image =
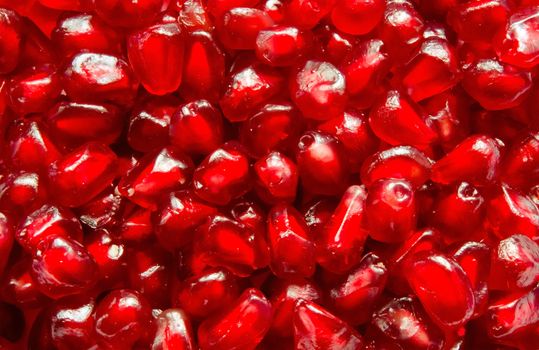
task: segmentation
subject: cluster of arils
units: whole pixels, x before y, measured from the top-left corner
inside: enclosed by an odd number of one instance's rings
[[[44,350],[128,349],[249,350],[436,350],[539,349],[539,85],[534,83],[539,63],[539,0],[0,0],[0,191],[0,348]]]

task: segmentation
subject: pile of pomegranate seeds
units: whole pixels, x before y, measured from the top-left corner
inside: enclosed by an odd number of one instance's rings
[[[539,0],[0,0],[0,199],[0,350],[90,350],[539,350]]]

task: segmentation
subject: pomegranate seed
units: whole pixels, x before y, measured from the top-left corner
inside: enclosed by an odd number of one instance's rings
[[[51,40],[55,48],[59,50],[66,57],[70,56],[84,50],[101,53],[121,53],[121,46],[122,36],[106,24],[98,17],[91,14],[69,14],[61,17],[56,25],[51,35]]]
[[[317,45],[321,46],[317,49],[322,51],[325,55],[327,60],[338,67],[349,55],[352,52],[355,45],[359,45],[358,40],[353,36],[345,34],[328,25],[322,25],[313,30],[317,37]],[[347,76],[347,85],[350,83]]]
[[[167,349],[190,350],[196,349],[194,341],[194,337],[190,321],[187,315],[181,309],[167,309],[158,316],[156,320],[156,326],[157,330],[155,336],[152,346],[152,349]]]
[[[267,203],[291,202],[295,199],[298,181],[298,173],[296,164],[289,158],[278,152],[273,152],[258,160],[254,165],[255,185],[255,189],[259,197]]]
[[[138,27],[142,25],[147,24],[153,20],[160,12],[164,6],[164,0],[151,0],[140,2],[134,2],[130,0],[94,0],[93,3],[95,12],[106,22],[113,26],[125,27],[129,28]]]
[[[485,135],[475,135],[466,139],[456,146],[452,151],[448,153],[434,164],[432,170],[432,180],[438,183],[444,184],[448,184],[459,181],[465,181],[480,186],[493,182],[498,177],[499,168],[501,157],[501,148],[500,144],[497,140]]]
[[[372,336],[377,344],[384,343],[388,343],[388,349],[399,348],[430,349],[442,349],[444,344],[443,334],[432,322],[425,313],[421,306],[415,299],[408,297],[405,297],[391,300],[374,313],[372,323]],[[376,346],[372,349],[380,348]]]
[[[374,183],[369,187],[365,205],[365,218],[370,237],[381,242],[392,243],[403,242],[412,232],[415,228],[416,224],[416,207],[414,191],[410,183],[404,180],[390,179],[384,179]]]
[[[243,224],[219,215],[213,215],[203,225],[199,226],[195,235],[197,237],[194,248],[196,257],[201,263],[211,266],[218,267],[225,267],[236,275],[244,277],[249,275],[255,270],[267,266],[269,262],[269,255],[268,248],[263,236],[261,236]]]
[[[249,160],[239,145],[235,143],[228,143],[215,150],[214,152],[208,155],[195,171],[193,177],[193,183],[195,194],[204,200],[219,205],[224,205],[248,192],[250,188],[251,174]]]
[[[10,253],[12,249],[14,238],[14,231],[11,223],[8,218],[4,214],[0,213],[0,274],[4,274],[3,273],[7,265],[8,260]]]
[[[361,170],[361,179],[364,184],[369,186],[378,180],[391,178],[398,179],[403,179],[408,181],[416,188],[420,187],[430,179],[430,172],[433,162],[420,151],[413,147],[407,146],[400,146],[391,148],[375,153],[366,159]]]
[[[177,190],[185,186],[189,182],[193,168],[193,164],[190,158],[170,147],[166,147],[156,152],[150,153],[144,157],[123,177],[118,185],[118,191],[124,196],[135,203],[141,206],[152,210],[156,209],[160,198],[171,191]]]
[[[207,319],[199,326],[198,333],[199,344],[202,349],[246,349],[255,348],[270,328],[271,322],[272,307],[270,303],[261,292],[253,288],[244,291],[240,297],[223,313]]]
[[[83,245],[67,237],[63,237],[58,235],[52,235],[40,242],[34,254],[30,273],[40,291],[44,294],[52,298],[57,299],[63,296],[77,294],[93,286],[96,282],[98,269],[95,261]]]
[[[129,349],[139,341],[152,334],[153,326],[151,310],[146,300],[136,292],[128,289],[118,289],[110,292],[102,299],[98,302],[95,312],[95,330],[99,344],[105,348],[118,349]]]
[[[2,8],[0,11],[0,31],[1,35],[0,46],[0,73],[3,74],[9,73],[14,70],[17,66],[21,52],[23,38],[23,34],[21,26],[21,20],[16,12],[8,9]]]
[[[179,290],[176,299],[177,304],[190,315],[196,318],[204,318],[221,310],[228,305],[232,304],[240,295],[240,290],[238,281],[236,277],[225,269],[215,268],[211,268],[200,274],[191,277],[181,282]]]
[[[57,200],[63,205],[70,207],[75,207],[87,203],[105,189],[115,177],[117,157],[109,148],[101,144],[95,143],[88,143],[61,158],[50,166],[49,171],[49,180],[51,189],[57,193]]]
[[[50,318],[51,340],[57,348],[62,350],[77,347],[89,348],[96,345],[94,327],[95,321],[93,317],[93,313],[95,308],[95,299],[84,295],[78,296],[73,296],[59,300],[55,303],[50,311]]]
[[[384,95],[372,108],[369,117],[369,123],[375,135],[383,141],[395,146],[402,145],[425,146],[436,140],[436,134],[426,123],[419,113],[417,108],[409,98],[396,90],[388,90]]]
[[[77,210],[80,222],[93,229],[97,229],[102,228],[109,224],[114,224],[118,217],[121,207],[125,201],[120,195],[113,193],[111,189],[100,194],[95,199],[80,207]]]
[[[169,268],[168,257],[159,249],[149,246],[148,248],[135,251],[130,251],[127,255],[126,263],[128,267],[128,283],[131,288],[139,292],[150,304],[153,308],[161,308],[168,304],[167,295],[169,280]]]
[[[537,50],[537,44],[539,39],[536,32],[539,25],[539,12],[537,6],[524,7],[512,13],[508,20],[507,25],[495,41],[495,47],[499,58],[504,62],[520,67],[527,68],[531,68],[539,63],[539,50]]]
[[[47,191],[44,177],[36,173],[24,172],[18,172],[16,173],[10,174],[0,186],[0,206],[7,211],[26,212],[37,209],[45,203],[47,198]]]
[[[317,256],[318,263],[327,270],[337,273],[343,273],[349,270],[359,262],[362,256],[363,247],[368,233],[360,227],[362,223],[365,206],[365,201],[367,196],[365,188],[360,186],[355,185],[348,188],[343,195],[339,204],[321,232],[317,242],[318,251]]]
[[[163,21],[162,22],[145,28],[130,35],[127,40],[127,52],[130,64],[134,72],[146,90],[152,94],[157,95],[163,95],[176,91],[180,85],[182,78],[182,71],[185,46],[181,28],[178,23]]]
[[[18,261],[6,269],[2,285],[2,299],[25,308],[37,308],[50,301],[47,297],[42,294],[37,287],[37,283],[33,279],[30,274],[31,260],[25,258]]]
[[[273,273],[280,277],[296,276],[309,277],[314,273],[315,263],[315,247],[303,218],[299,212],[292,207],[282,204],[273,207],[268,215],[268,234],[272,260],[270,265]]]
[[[255,52],[259,60],[272,66],[291,66],[299,62],[312,51],[314,44],[313,42],[314,38],[310,32],[303,31],[295,27],[289,27],[279,26],[260,30],[256,38],[256,43]]]
[[[332,22],[336,28],[348,34],[359,35],[365,34],[374,29],[376,25],[380,22],[384,13],[385,6],[385,2],[382,0],[368,1],[370,0],[337,0],[335,5],[331,13],[331,18]]]
[[[503,181],[511,186],[519,188],[527,189],[535,184],[539,181],[539,173],[537,170],[539,167],[536,165],[539,160],[539,133],[530,133],[515,141],[513,145],[508,151],[502,166],[503,173],[502,177]]]
[[[244,50],[249,49],[254,49],[257,36],[259,32],[272,26],[273,21],[267,13],[261,10],[245,7],[235,7],[224,13],[218,22],[216,27],[217,33],[222,44],[228,49]]]
[[[497,246],[493,249],[489,287],[493,289],[512,290],[526,289],[535,286],[539,280],[539,245],[527,236],[516,234],[500,241]]]
[[[133,101],[138,85],[127,62],[118,57],[106,54],[84,52],[76,55],[69,61],[64,72],[64,86],[67,94],[73,101],[88,102],[107,102],[116,103],[122,105],[130,105]]]
[[[316,304],[310,301],[300,299],[296,302],[293,322],[294,328],[294,339],[295,349],[305,350],[314,348],[319,349],[328,349],[332,347],[342,349],[358,349],[363,347],[363,341],[360,335],[351,327],[343,321]]]
[[[410,285],[420,300],[428,314],[443,328],[455,329],[466,323],[473,315],[475,304],[473,290],[470,282],[464,270],[453,260],[441,254],[425,251],[416,255],[408,261],[407,268],[407,278]]]
[[[285,4],[285,21],[301,29],[310,29],[314,27],[329,13],[337,0],[292,0]]]
[[[125,271],[126,259],[126,254],[124,245],[115,241],[113,236],[105,229],[101,229],[85,236],[85,246],[88,250],[88,252],[94,259],[98,267],[98,284],[106,287],[114,285],[123,275]]]
[[[201,30],[212,30],[212,23],[205,5],[201,0],[187,0],[180,3],[180,1],[176,1],[176,7],[178,7],[179,13],[178,21],[185,28],[190,31]],[[207,6],[210,10],[213,7]]]
[[[223,119],[220,112],[206,100],[197,100],[181,105],[171,118],[170,135],[171,143],[180,149],[190,154],[199,154],[206,155],[216,150],[223,141],[224,135]]]
[[[282,337],[289,337],[293,336],[293,322],[295,305],[298,299],[316,302],[320,302],[322,298],[321,292],[317,286],[310,281],[298,278],[284,280],[280,279],[274,281],[271,285],[271,293],[270,291],[272,305],[274,310],[272,324],[270,330],[270,334]]]
[[[335,194],[340,192],[344,189],[348,175],[348,171],[343,148],[339,141],[331,135],[322,132],[310,131],[300,137],[298,144],[296,158],[301,181],[305,189],[318,194]]]
[[[335,66],[328,62],[311,60],[306,62],[292,78],[289,84],[289,89],[291,98],[306,118],[318,120],[326,120],[339,115],[343,112],[347,101],[345,77]]]

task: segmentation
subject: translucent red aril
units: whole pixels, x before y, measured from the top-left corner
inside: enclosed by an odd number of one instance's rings
[[[493,249],[490,274],[489,286],[493,289],[512,290],[527,289],[536,285],[539,280],[539,245],[529,237],[520,234],[516,234],[500,241],[497,246]]]
[[[361,179],[364,184],[368,186],[380,179],[394,178],[395,179],[403,179],[409,181],[414,187],[418,188],[430,179],[430,172],[432,165],[432,161],[420,151],[413,147],[407,146],[399,146],[378,152],[367,158],[363,164],[361,171]]]
[[[153,228],[151,220],[151,214],[150,210],[133,205],[128,203],[120,219],[120,223],[117,231],[114,232],[117,237],[127,244],[136,246],[144,244],[151,240],[154,236]]]
[[[437,135],[426,123],[413,103],[407,96],[396,90],[388,90],[371,109],[369,117],[369,123],[375,135],[383,141],[395,146],[400,145],[425,146],[431,143],[436,139]]]
[[[42,123],[35,119],[19,119],[12,124],[7,136],[8,143],[7,147],[6,154],[12,165],[17,169],[31,171],[43,171],[53,162],[59,158],[60,154],[57,148],[50,138]]]
[[[195,258],[203,264],[216,267],[224,267],[231,271],[236,275],[244,277],[249,275],[255,270],[267,266],[269,262],[269,254],[267,245],[260,233],[252,230],[242,223],[227,218],[219,215],[213,215],[203,225],[199,226],[195,234],[196,239],[194,247],[195,253]]]
[[[217,209],[201,201],[190,191],[171,192],[162,202],[154,215],[155,233],[160,244],[167,250],[173,250],[182,247],[192,242],[193,237],[193,231],[197,226],[201,224],[211,215],[217,214]]]
[[[462,268],[453,260],[442,254],[425,251],[414,256],[408,261],[406,274],[408,282],[427,312],[433,319],[437,323],[444,328],[451,329],[457,328],[465,324],[473,315],[475,304],[473,290],[470,281]]]
[[[126,257],[126,253],[124,245],[120,242],[117,242],[105,228],[100,230],[97,230],[85,236],[85,246],[88,250],[89,254],[93,257],[98,267],[98,285],[108,287],[118,283],[117,281],[123,277],[123,273],[125,273]]]
[[[223,141],[224,135],[223,119],[220,111],[206,100],[196,100],[191,102],[181,105],[174,114],[171,120],[170,133],[170,137],[171,143],[187,153],[207,155],[219,147]]]
[[[539,315],[536,311],[539,303],[539,285],[530,290],[509,294],[495,301],[490,304],[485,316],[487,324],[487,330],[489,335],[496,340],[500,340],[506,338],[517,335],[523,331],[530,328],[539,321]]]
[[[147,24],[157,17],[157,16],[164,7],[164,0],[149,0],[145,1],[119,0],[94,0],[93,2],[95,12],[106,22],[113,26],[132,28]]]
[[[143,29],[131,34],[127,40],[127,52],[130,64],[134,72],[146,90],[152,94],[157,95],[163,95],[173,92],[179,88],[182,78],[185,41],[179,24],[175,22],[162,21],[162,22]]]
[[[300,62],[308,54],[312,51],[314,44],[314,39],[311,33],[294,27],[277,26],[266,29],[260,30],[256,38],[256,43],[255,52],[259,60],[267,64],[274,66],[290,66]]]
[[[13,76],[8,83],[7,89],[7,93],[9,97],[9,106],[14,112],[22,116],[32,113],[44,112],[49,108],[60,94],[61,90],[61,80],[57,72],[55,67],[48,65],[43,65],[29,68]]]
[[[341,68],[346,80],[346,89],[349,94],[353,95],[352,102],[356,104],[356,99],[365,100],[365,104],[369,106],[372,104],[372,97],[377,93],[380,88],[380,83],[389,70],[389,62],[384,43],[381,39],[370,39],[364,40],[357,43],[349,55],[346,55]]]
[[[95,307],[95,302],[94,298],[83,294],[80,296],[73,296],[60,300],[53,304],[50,314],[50,319],[51,339],[55,346],[60,350],[65,350],[78,347],[85,348],[89,348],[96,346],[94,328],[95,321],[93,315]]]
[[[174,302],[189,314],[195,318],[204,318],[221,310],[234,302],[240,296],[240,286],[236,277],[225,269],[217,268],[210,268],[200,274],[191,277],[181,282],[177,295]]]
[[[127,136],[127,141],[130,147],[141,152],[147,152],[156,150],[165,147],[168,143],[168,134],[172,116],[176,110],[179,104],[179,100],[170,96],[161,97],[155,96],[144,100],[134,108],[130,115]]]
[[[482,107],[489,110],[500,110],[515,107],[523,101],[532,87],[532,80],[531,73],[511,65],[503,63],[491,58],[480,59],[463,68],[463,76],[462,85],[468,94],[481,104]]]
[[[17,66],[21,52],[23,37],[21,25],[21,20],[17,13],[11,10],[4,8],[0,8],[0,31],[1,35],[0,46],[0,73],[3,74],[9,73],[14,70]]]
[[[365,218],[370,237],[378,241],[389,243],[395,243],[404,241],[412,232],[415,228],[416,224],[416,207],[414,191],[410,183],[405,180],[391,179],[383,179],[377,181],[368,187],[368,193],[365,205]]]
[[[225,117],[232,122],[237,122],[247,120],[257,109],[265,104],[271,98],[281,92],[284,81],[281,73],[273,68],[254,62],[245,66],[232,71],[227,78],[227,83],[223,93],[220,99],[220,106]]]
[[[84,104],[72,102],[60,102],[48,111],[45,119],[53,138],[60,144],[70,148],[80,146],[87,142],[92,141],[101,142],[105,144],[112,144],[118,139],[122,131],[124,119],[120,109],[113,105],[109,104]]]
[[[499,141],[488,136],[484,135],[475,135],[469,137],[456,146],[453,150],[435,163],[432,169],[432,180],[437,183],[448,184],[459,181],[465,181],[480,186],[493,182],[498,177],[499,167],[501,159],[501,145]]]
[[[478,0],[480,1],[469,2],[460,4],[454,7],[449,11],[447,21],[458,35],[461,40],[477,45],[490,45],[493,38],[492,34],[496,34],[505,27],[509,13],[509,9],[505,1],[501,0]],[[480,33],[491,33],[491,35],[485,36]]]
[[[51,188],[56,194],[56,198],[60,204],[70,207],[76,207],[88,202],[105,189],[115,177],[116,173],[117,157],[109,148],[101,144],[95,143],[88,143],[66,155],[50,166],[49,171],[49,180]]]
[[[144,298],[134,291],[126,289],[118,289],[110,292],[102,299],[98,303],[95,312],[95,330],[99,344],[106,349],[130,349],[140,340],[147,336],[151,335],[153,330],[151,309]]]
[[[338,316],[345,320],[352,325],[365,324],[371,317],[375,304],[379,299],[385,287],[388,275],[388,271],[382,260],[374,254],[368,252],[359,263],[359,265],[348,274],[344,276],[343,280],[329,291],[329,297],[332,308]]]
[[[118,185],[118,191],[124,196],[135,203],[141,206],[152,210],[156,209],[160,198],[170,192],[186,186],[190,180],[193,169],[193,164],[190,158],[170,146],[162,149],[156,152],[149,153],[144,157],[123,177]]]
[[[94,285],[97,278],[98,268],[93,258],[88,252],[84,246],[70,238],[57,235],[52,235],[40,242],[34,254],[32,262],[31,274],[40,291],[51,298],[57,299],[63,296],[81,293]]]
[[[212,30],[212,25],[211,20],[209,16],[209,12],[206,8],[206,4],[203,4],[201,0],[187,0],[182,2],[176,1],[176,4],[175,4],[179,11],[178,21],[185,28],[190,31],[199,30]],[[169,5],[173,8],[174,4]],[[211,10],[211,6],[209,9]]]
[[[295,349],[301,350],[316,349],[358,349],[362,348],[363,344],[362,338],[358,332],[350,326],[320,306],[310,301],[300,299],[296,302],[293,322],[294,328],[294,341]]]
[[[433,219],[434,226],[440,229],[446,236],[449,241],[470,237],[479,229],[483,221],[486,207],[484,198],[478,189],[466,182],[463,182],[456,185],[450,190],[439,197],[435,205]],[[466,217],[466,221],[461,219]]]
[[[8,218],[2,213],[0,213],[0,274],[3,275],[12,249],[14,238],[14,231],[11,223]]]
[[[404,67],[402,73],[402,84],[413,101],[419,101],[440,93],[452,87],[457,83],[458,77],[458,66],[456,52],[449,42],[443,39],[435,37],[428,37],[421,45],[418,50],[411,59]]]
[[[318,130],[328,133],[334,136],[341,142],[350,166],[350,169],[353,173],[359,171],[361,165],[367,156],[371,154],[377,149],[378,141],[370,129],[366,115],[359,111],[353,109],[349,109],[340,115],[328,120],[323,123],[318,125]]]
[[[475,305],[474,318],[484,313],[488,304],[489,298],[489,292],[488,277],[490,265],[490,255],[491,251],[490,247],[483,243],[471,241],[467,241],[455,250],[452,257],[463,269],[471,283],[473,289]]]
[[[8,302],[18,305],[25,308],[37,308],[45,302],[50,301],[38,289],[36,283],[30,275],[31,260],[24,258],[16,262],[7,269],[6,269],[2,283],[2,290],[1,294],[2,298]]]
[[[306,118],[317,120],[326,120],[339,115],[344,111],[347,100],[345,77],[335,66],[328,62],[322,61],[309,60],[297,71],[296,76],[292,75],[289,84],[289,92],[291,98]]]
[[[344,61],[353,50],[353,46],[359,45],[356,38],[350,35],[347,35],[337,30],[329,25],[323,25],[316,28],[315,31],[317,41],[320,45],[326,59],[333,64],[338,66]]]
[[[233,349],[241,350],[255,348],[265,335],[271,324],[272,306],[262,293],[254,288],[249,288],[231,305],[229,309],[220,315],[216,315],[207,319],[199,326],[198,333],[199,346],[201,350],[212,349],[218,350]]]
[[[298,173],[296,164],[290,159],[284,155],[278,152],[273,152],[258,160],[253,166],[255,179],[255,189],[259,197],[263,200],[269,203],[277,203],[281,201],[287,202],[291,202],[295,199],[296,195],[298,180]]]
[[[112,188],[103,192],[102,193],[86,204],[78,208],[77,211],[80,222],[93,229],[98,229],[110,224],[114,224],[119,214],[121,205],[122,206],[125,201],[119,194],[113,192]]]
[[[156,333],[151,348],[157,350],[171,349],[184,350],[196,350],[193,332],[190,321],[185,312],[180,309],[168,309],[159,314],[156,320]]]
[[[314,131],[309,131],[302,136],[299,140],[296,153],[296,158],[301,181],[305,189],[314,193],[331,195],[338,193],[343,190],[347,182],[348,172],[345,155],[341,144],[336,138],[326,133]]]
[[[50,8],[59,10],[78,11],[82,11],[89,10],[91,1],[87,0],[39,0],[40,3],[45,6]]]
[[[531,68],[535,66],[539,63],[539,38],[536,33],[539,27],[539,8],[536,6],[529,7],[524,7],[512,13],[505,28],[496,39],[495,44],[495,48],[501,61],[520,67],[527,68]]]
[[[524,234],[531,238],[536,237],[539,230],[539,210],[531,199],[518,191],[506,186],[501,186],[487,204],[487,216],[486,225],[488,229],[500,238],[505,238],[515,234]]]
[[[67,14],[60,18],[56,26],[51,34],[51,40],[54,45],[63,55],[68,56],[75,54],[82,50],[103,53],[117,53],[121,52],[121,42],[122,38],[120,34],[106,24],[96,15],[84,13],[79,13],[75,14]]]
[[[126,262],[128,267],[127,272],[128,283],[130,288],[139,292],[150,304],[154,308],[162,308],[169,304],[168,295],[170,270],[170,266],[168,257],[162,250],[149,244],[147,247],[137,250],[128,251]]]
[[[368,233],[361,227],[364,214],[365,204],[365,200],[367,196],[365,188],[357,185],[353,185],[346,190],[343,195],[339,204],[329,220],[321,230],[317,242],[317,261],[321,266],[330,271],[337,273],[343,273],[349,270],[359,262],[362,256],[363,247]]]
[[[282,337],[289,337],[293,336],[293,321],[295,305],[298,299],[316,302],[320,302],[322,298],[322,293],[315,284],[305,279],[294,278],[284,280],[280,279],[271,284],[270,289],[270,293],[273,310],[273,318],[270,330],[270,334]]]
[[[435,349],[442,350],[444,343],[444,338],[442,333],[430,320],[417,300],[409,297],[401,297],[403,298],[393,299],[379,309],[373,314],[372,325],[372,330],[374,338],[378,342],[387,342],[393,346],[386,349],[398,349],[402,348],[419,349]],[[377,346],[372,349],[378,349]]]
[[[180,89],[180,94],[189,100],[194,99],[206,99],[212,102],[218,101],[224,81],[225,75],[225,55],[211,33],[204,31],[195,31],[187,35],[184,59],[184,69],[182,83]]]
[[[256,202],[251,200],[244,200],[240,199],[234,203],[233,203],[229,211],[231,216],[237,221],[243,224],[253,231],[254,231],[256,235],[260,235],[262,237],[266,237],[266,224],[267,214],[265,210]]]
[[[281,204],[273,207],[268,214],[268,238],[271,254],[271,268],[273,273],[280,277],[300,276],[305,277],[309,277],[314,273],[315,265],[315,246],[310,236],[310,233],[301,214],[295,209],[288,205]]]
[[[80,223],[72,212],[64,208],[45,204],[40,208],[30,213],[27,217],[23,219],[16,233],[16,238],[19,244],[30,253],[34,252],[37,248],[40,242],[45,240],[51,236],[59,236],[67,238],[69,237],[75,240],[80,241],[82,237],[82,229]]]
[[[508,151],[505,157],[502,167],[502,178],[505,183],[518,188],[527,189],[539,182],[539,133],[526,133],[526,135],[516,140],[513,145]]]
[[[138,84],[127,62],[116,56],[105,54],[86,52],[75,55],[68,63],[64,72],[64,87],[67,94],[72,100],[79,102],[109,102],[124,105],[130,105],[134,99]]]
[[[249,49],[254,49],[257,36],[259,32],[272,26],[273,22],[272,18],[264,11],[258,9],[245,7],[235,7],[224,13],[217,23],[217,33],[222,44],[228,49],[244,50]]]
[[[246,193],[250,189],[251,171],[249,161],[246,155],[240,148],[238,144],[231,144],[229,143],[222,146],[207,156],[194,172],[193,179],[193,185],[195,194],[204,200],[219,205],[226,205],[233,199],[237,198]]]
[[[368,0],[337,0],[335,5],[331,13],[331,19],[334,26],[338,29],[348,34],[359,35],[365,34],[374,29],[377,24],[381,21],[385,7],[385,1],[381,0],[376,0],[372,1]]]
[[[45,203],[47,198],[46,179],[42,176],[36,173],[26,172],[17,172],[9,175],[0,185],[0,207],[7,211],[18,211],[27,212],[36,209]]]
[[[392,61],[398,63],[407,61],[414,49],[420,45],[422,40],[422,36],[425,24],[423,19],[415,9],[412,3],[407,0],[391,0],[386,3],[386,8],[383,17],[382,22],[379,27],[380,39],[384,42],[384,46],[386,47]]]
[[[303,121],[297,109],[290,102],[276,102],[267,104],[254,113],[252,117],[242,123],[240,130],[240,140],[252,157],[259,158],[273,151],[277,151],[289,153],[293,150],[297,141],[303,130]]]

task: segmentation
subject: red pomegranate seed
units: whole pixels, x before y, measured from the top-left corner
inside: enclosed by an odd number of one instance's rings
[[[539,161],[539,133],[529,133],[516,140],[513,145],[508,151],[502,166],[502,178],[505,183],[518,188],[527,189],[535,184],[539,181],[539,174],[537,165]]]
[[[338,69],[329,62],[309,60],[300,68],[296,75],[291,77],[289,84],[289,90],[291,98],[306,118],[317,120],[326,120],[339,115],[344,111],[347,100],[345,77]]]
[[[119,194],[113,193],[112,188],[109,190],[104,192],[91,201],[77,209],[80,222],[93,229],[97,229],[102,228],[109,224],[115,224],[120,212],[120,208],[126,201]]]
[[[256,45],[256,39],[259,32],[272,26],[274,21],[271,18],[265,11],[253,8],[243,7],[234,7],[223,14],[217,23],[216,30],[218,36],[222,44],[228,49],[245,50],[250,49],[254,49]]]
[[[62,299],[55,303],[50,311],[50,319],[51,339],[53,344],[59,349],[65,350],[76,347],[85,347],[89,348],[97,345],[94,328],[95,322],[93,315],[95,307],[95,298],[82,294],[79,296],[73,296]]]
[[[385,9],[385,1],[381,0],[376,0],[372,1],[368,0],[337,0],[335,5],[331,13],[331,19],[334,26],[338,29],[348,34],[359,35],[365,34],[374,29],[381,20]]]
[[[36,283],[39,290],[44,294],[55,299],[68,295],[78,294],[92,287],[95,283],[97,278],[98,268],[96,263],[84,246],[70,238],[57,235],[52,235],[41,241],[34,253],[30,272],[32,277]]]
[[[414,191],[410,183],[404,180],[390,179],[383,179],[374,183],[369,187],[365,205],[365,217],[366,223],[370,237],[378,241],[389,243],[396,243],[404,241],[412,232],[416,227],[416,207]]]
[[[320,306],[310,301],[300,299],[296,302],[293,321],[294,329],[294,341],[295,349],[305,350],[310,349],[328,349],[332,347],[342,349],[358,349],[363,347],[363,341],[359,333],[349,325]]]
[[[31,260],[27,259],[19,260],[5,271],[4,279],[2,283],[2,291],[1,293],[3,300],[27,308],[39,308],[43,303],[46,303],[50,300],[42,294],[37,287],[37,284],[30,274]]]
[[[12,249],[14,240],[14,231],[11,223],[8,218],[4,214],[0,214],[0,274],[3,274],[5,269],[7,265],[8,259]]]
[[[117,157],[109,148],[101,144],[95,143],[88,143],[66,155],[50,166],[48,174],[51,190],[56,191],[58,203],[70,207],[75,207],[87,203],[105,189],[115,177],[116,173]]]
[[[119,283],[117,282],[124,276],[126,265],[126,252],[123,244],[115,241],[113,236],[106,229],[101,229],[85,236],[85,240],[84,244],[88,251],[95,261],[98,267],[98,286],[110,287]]]
[[[198,336],[199,344],[202,349],[242,349],[255,348],[270,328],[271,322],[272,306],[262,293],[254,288],[251,288],[244,291],[240,297],[223,313],[206,319],[199,327],[198,332]]]
[[[291,202],[295,199],[296,195],[298,180],[298,173],[296,164],[290,159],[284,155],[278,152],[273,152],[260,159],[254,164],[255,186],[255,191],[262,200],[268,203]]]
[[[317,261],[323,268],[336,273],[343,273],[348,271],[358,263],[362,256],[363,246],[367,237],[368,232],[361,228],[365,207],[365,201],[367,196],[365,188],[361,186],[353,185],[347,189],[343,195],[339,204],[330,218],[320,232],[317,243]]]
[[[279,26],[260,30],[256,38],[256,43],[255,52],[259,60],[267,64],[274,66],[290,66],[300,62],[306,56],[312,51],[314,44],[314,39],[311,32],[303,31],[295,27],[289,27]]]
[[[15,69],[19,61],[23,39],[23,34],[21,26],[21,20],[16,12],[8,9],[2,8],[0,11],[0,31],[1,35],[0,46],[0,73],[4,74],[9,73]]]
[[[181,309],[168,309],[159,314],[156,320],[156,327],[157,329],[154,340],[152,344],[152,349],[167,349],[190,350],[196,349],[192,327],[188,317]]]
[[[466,323],[472,316],[475,308],[475,303],[473,291],[470,281],[462,268],[453,260],[441,254],[425,251],[414,256],[408,261],[406,269],[406,274],[409,284],[420,300],[426,311],[433,319],[437,323],[445,329],[454,329],[459,327]]]
[[[7,211],[22,212],[26,212],[37,209],[47,201],[47,191],[44,177],[36,173],[26,172],[18,172],[9,175],[0,185],[0,207]]]
[[[179,15],[178,20],[182,25],[185,28],[190,31],[201,30],[212,30],[212,25],[210,17],[209,19],[209,14],[205,7],[213,8],[203,4],[201,0],[187,0],[185,1],[176,1],[175,4],[179,11]],[[173,8],[174,4],[169,5]]]
[[[292,0],[285,4],[285,22],[289,23],[301,29],[311,29],[317,25],[327,14],[329,14],[336,1],[337,0]]]
[[[185,44],[184,36],[178,23],[169,21],[165,19],[159,23],[145,28],[130,35],[127,40],[127,53],[129,58],[129,62],[134,72],[146,90],[154,95],[163,95],[176,91],[180,85],[182,79]]]
[[[104,20],[111,25],[115,26],[131,28],[150,23],[164,7],[164,0],[148,0],[143,2],[127,0],[94,0],[93,3],[95,12]]]

